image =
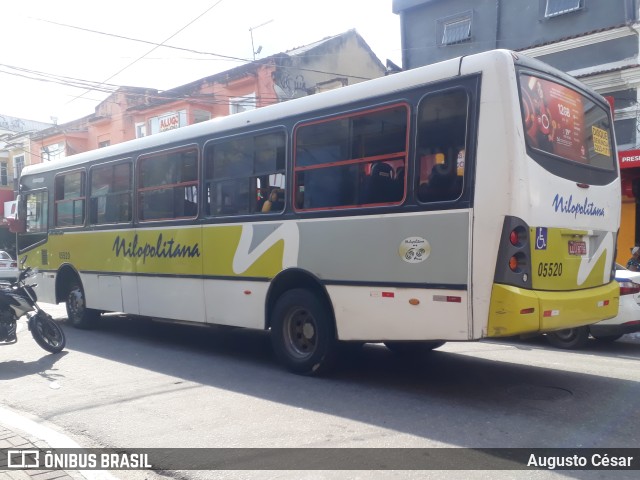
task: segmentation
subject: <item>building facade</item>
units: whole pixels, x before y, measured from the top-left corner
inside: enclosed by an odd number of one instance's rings
[[[96,107],[95,114],[41,131],[31,137],[31,163],[56,160],[78,153],[173,129],[227,115],[382,76],[387,70],[359,34],[353,29],[342,34],[326,38],[315,43],[239,66],[166,91],[132,87],[121,87]]]
[[[0,250],[8,250],[12,255],[16,236],[9,234],[6,218],[15,214],[14,192],[17,188],[17,182],[22,169],[31,157],[31,148],[30,135],[40,130],[48,128],[50,124],[4,115],[0,115]]]
[[[629,247],[640,243],[640,137],[639,133],[640,45],[639,0],[393,0],[393,11],[400,16],[404,69],[413,68],[447,59],[497,48],[508,48],[539,59],[574,76],[610,100],[615,112],[615,128],[622,176],[623,198],[621,226],[618,244],[618,260],[624,262],[629,258]]]

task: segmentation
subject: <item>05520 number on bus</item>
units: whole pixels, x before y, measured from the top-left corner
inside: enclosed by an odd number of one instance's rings
[[[561,262],[541,262],[538,266],[538,277],[558,277],[562,275],[563,266]]]

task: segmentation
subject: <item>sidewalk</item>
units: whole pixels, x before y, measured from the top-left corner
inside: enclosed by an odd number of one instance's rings
[[[77,444],[62,434],[52,431],[48,428],[7,409],[0,405],[0,465],[7,465],[6,453],[5,449],[48,449],[53,447],[62,448],[81,448]],[[0,466],[0,480],[88,480],[118,480],[109,473],[102,471],[56,470],[31,470],[5,469]],[[66,318],[65,304],[54,305],[41,302],[40,306],[55,319]]]
[[[8,470],[0,470],[0,480],[70,480],[83,480],[87,478],[78,471],[48,470]],[[29,449],[33,448],[42,449],[47,449],[51,446],[41,440],[19,431],[0,425],[0,450],[5,449]],[[0,462],[5,465],[4,453],[0,453]]]

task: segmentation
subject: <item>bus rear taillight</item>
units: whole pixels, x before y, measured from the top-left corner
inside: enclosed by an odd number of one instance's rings
[[[509,239],[511,244],[516,247],[520,247],[524,245],[527,241],[528,237],[527,231],[523,226],[518,226],[510,232]]]
[[[522,272],[527,266],[526,256],[520,252],[510,257],[509,262],[509,267],[513,272],[518,273]]]
[[[531,252],[530,229],[528,225],[521,219],[513,216],[505,216],[497,259],[494,282],[505,285],[510,285],[522,288],[531,289]]]

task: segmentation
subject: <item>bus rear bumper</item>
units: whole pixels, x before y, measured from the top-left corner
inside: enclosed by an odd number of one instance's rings
[[[499,337],[533,333],[540,333],[591,324],[617,315],[619,303],[619,285],[614,280],[608,284],[598,287],[581,290],[556,292],[552,291],[537,291],[499,284],[493,284],[487,332],[486,337]]]

